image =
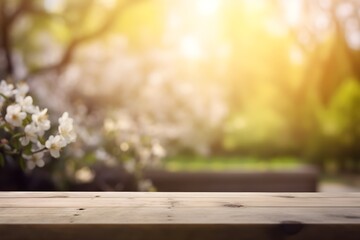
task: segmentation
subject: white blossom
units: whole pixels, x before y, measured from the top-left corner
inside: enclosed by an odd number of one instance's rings
[[[91,169],[87,167],[84,167],[75,172],[75,177],[76,181],[81,183],[85,183],[90,182],[95,178],[95,174],[94,173]]]
[[[58,119],[60,125],[65,123],[69,123],[68,122],[72,124],[73,123],[73,119],[69,117],[69,116],[68,112],[64,112],[63,114],[59,119],[59,121]]]
[[[29,92],[29,88],[28,84],[24,83],[26,82],[20,82],[22,83],[18,83],[15,90],[12,92],[14,93],[16,97],[25,97],[28,92]]]
[[[44,153],[43,152],[39,152],[31,155],[27,155],[23,154],[23,158],[27,160],[26,162],[27,166],[29,169],[33,169],[37,166],[38,167],[43,167],[45,164],[45,162],[43,158],[44,157]]]
[[[23,111],[31,114],[36,112],[36,108],[33,104],[33,100],[31,96],[25,96],[27,97],[22,96],[18,95],[20,96],[16,96],[16,100],[19,105],[21,106],[22,110]]]
[[[37,108],[37,112],[32,115],[32,120],[39,128],[39,130],[44,131],[46,131],[50,129],[50,122],[48,118],[47,111],[46,107],[45,109],[41,111]]]
[[[60,156],[60,150],[69,143],[75,141],[76,137],[73,121],[66,112],[59,120],[59,133],[56,135],[51,135],[44,144],[45,139],[43,137],[46,131],[50,129],[50,121],[47,113],[48,109],[41,109],[33,104],[33,98],[27,95],[30,87],[25,83],[17,84],[15,89],[13,84],[9,84],[4,80],[0,82],[0,111],[6,103],[5,116],[0,116],[0,131],[7,132],[1,140],[3,148],[8,151],[13,155],[22,156],[26,161],[27,166],[30,170],[36,167],[41,167],[45,165],[44,156],[44,152],[49,152],[52,157],[57,158]],[[17,141],[26,148],[21,147],[17,144],[8,144],[13,141]],[[28,151],[30,147],[31,152]]]
[[[21,111],[22,110],[20,105],[16,104],[14,104],[7,107],[7,114],[6,112],[5,120],[12,125],[16,127],[18,127],[22,126],[22,123],[23,121],[26,117],[26,113]]]
[[[59,125],[58,129],[60,134],[65,140],[67,144],[75,141],[76,139],[76,134],[74,130],[73,121],[73,119],[69,117],[67,112],[65,112],[59,119]]]
[[[126,161],[124,164],[124,168],[125,168],[127,172],[132,173],[134,173],[136,168],[136,162],[133,160],[129,160],[131,161]]]
[[[24,146],[28,145],[30,141],[34,143],[38,143],[38,136],[42,136],[43,134],[43,132],[41,131],[39,131],[38,127],[33,123],[26,125],[25,129],[24,127],[25,136],[21,138],[20,139],[21,144]]]
[[[150,180],[144,179],[146,180],[139,180],[138,187],[140,192],[141,191],[147,191],[151,190],[152,187],[153,189],[153,184],[151,180]]]
[[[51,135],[47,141],[46,140],[45,146],[49,151],[52,157],[57,158],[59,158],[60,154],[61,147],[62,148],[66,146],[66,142],[64,138],[62,136],[58,135],[55,136]]]
[[[6,81],[2,80],[0,84],[0,94],[1,94],[7,97],[12,97],[14,93],[14,85],[12,84],[8,84]]]
[[[155,156],[161,158],[162,158],[166,156],[166,151],[159,143],[155,143],[152,147],[152,152],[154,155]]]

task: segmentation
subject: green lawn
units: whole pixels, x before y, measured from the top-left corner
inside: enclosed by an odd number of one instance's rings
[[[216,171],[228,171],[241,170],[246,171],[255,170],[259,171],[272,170],[291,170],[303,165],[300,159],[292,157],[282,157],[267,159],[263,159],[255,157],[248,157],[226,156],[213,156],[209,157],[197,156],[173,156],[175,157],[170,157],[164,160],[164,165],[165,169],[172,171]]]

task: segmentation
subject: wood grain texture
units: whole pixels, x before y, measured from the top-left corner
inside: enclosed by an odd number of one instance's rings
[[[0,192],[0,239],[101,239],[105,238],[118,239],[360,239],[360,193],[149,193],[127,192]]]

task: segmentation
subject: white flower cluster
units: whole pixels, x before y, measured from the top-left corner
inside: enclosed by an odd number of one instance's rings
[[[33,105],[33,98],[27,95],[29,88],[27,84],[23,83],[17,84],[15,88],[14,84],[9,84],[3,80],[0,83],[0,110],[1,108],[0,131],[1,140],[0,151],[3,156],[17,156],[21,159],[25,159],[29,168],[37,166],[42,167],[44,164],[43,158],[46,151],[50,152],[52,157],[57,158],[60,156],[60,150],[70,143],[76,141],[76,135],[73,124],[73,120],[66,111],[59,119],[58,133],[50,136],[46,139],[46,133],[51,127],[51,123],[48,117],[47,109],[41,109],[37,106]]]

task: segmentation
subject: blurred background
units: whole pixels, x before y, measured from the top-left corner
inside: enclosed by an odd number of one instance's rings
[[[360,0],[93,0],[0,0],[0,77],[14,82],[27,81],[37,104],[48,109],[56,117],[66,110],[76,119],[78,139],[59,160],[48,159],[45,168],[29,169],[24,173],[10,166],[3,167],[0,174],[3,189],[113,190],[224,191],[359,191],[360,182]]]

